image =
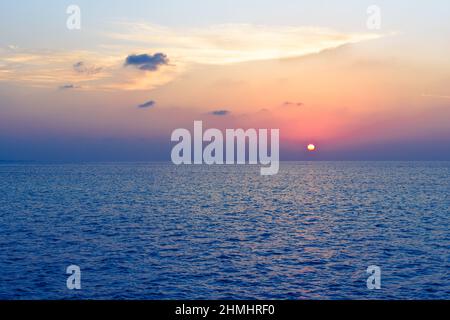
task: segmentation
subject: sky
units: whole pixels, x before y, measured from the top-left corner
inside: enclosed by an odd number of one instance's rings
[[[450,160],[450,1],[373,1],[227,0],[205,1],[166,0],[162,1],[110,0],[82,1],[21,0],[0,2],[0,160],[69,161],[170,161],[171,132],[179,127],[192,130],[194,120],[202,120],[205,127],[224,129],[231,128],[275,128],[280,130],[280,152],[282,160]],[[80,29],[71,30],[67,26],[69,5],[76,5],[80,10]],[[367,21],[373,21],[373,4],[381,11],[375,28]],[[316,152],[308,152],[306,146],[313,142],[317,147]]]

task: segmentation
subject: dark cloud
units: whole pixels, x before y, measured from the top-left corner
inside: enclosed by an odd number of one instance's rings
[[[149,101],[142,104],[138,105],[138,108],[149,108],[155,106],[156,102],[152,100]]]
[[[220,116],[225,116],[230,114],[230,111],[226,110],[217,110],[210,112],[211,115]]]
[[[73,69],[78,73],[80,73],[90,75],[96,74],[100,72],[101,72],[102,68],[100,67],[86,65],[83,61],[79,61],[73,65]]]
[[[304,105],[304,103],[300,102],[293,102],[287,101],[282,104],[285,106],[297,106],[299,107]]]
[[[134,55],[130,55],[126,58],[125,62],[125,66],[130,66],[128,65],[134,66],[141,70],[150,71],[156,71],[160,66],[164,65],[168,65],[169,60],[165,54],[161,53],[157,53],[153,55],[146,54]]]
[[[70,89],[74,89],[79,88],[73,84],[64,84],[66,85],[61,85],[59,88],[59,89],[64,90]]]

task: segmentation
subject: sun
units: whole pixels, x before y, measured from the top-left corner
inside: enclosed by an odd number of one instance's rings
[[[313,144],[309,144],[307,147],[308,151],[315,151],[316,150],[316,146]]]

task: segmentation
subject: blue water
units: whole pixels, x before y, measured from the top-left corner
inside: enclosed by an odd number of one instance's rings
[[[282,164],[279,175],[262,177],[257,166],[176,166],[167,163],[143,164],[0,164],[0,299],[450,299],[450,162],[300,162]],[[80,265],[82,289],[77,292],[66,288],[66,267],[72,264]],[[380,290],[368,290],[366,268],[375,264],[382,269]]]

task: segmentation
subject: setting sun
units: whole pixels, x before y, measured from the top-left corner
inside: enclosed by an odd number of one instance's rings
[[[314,144],[309,144],[307,147],[308,151],[315,151],[316,147]]]

